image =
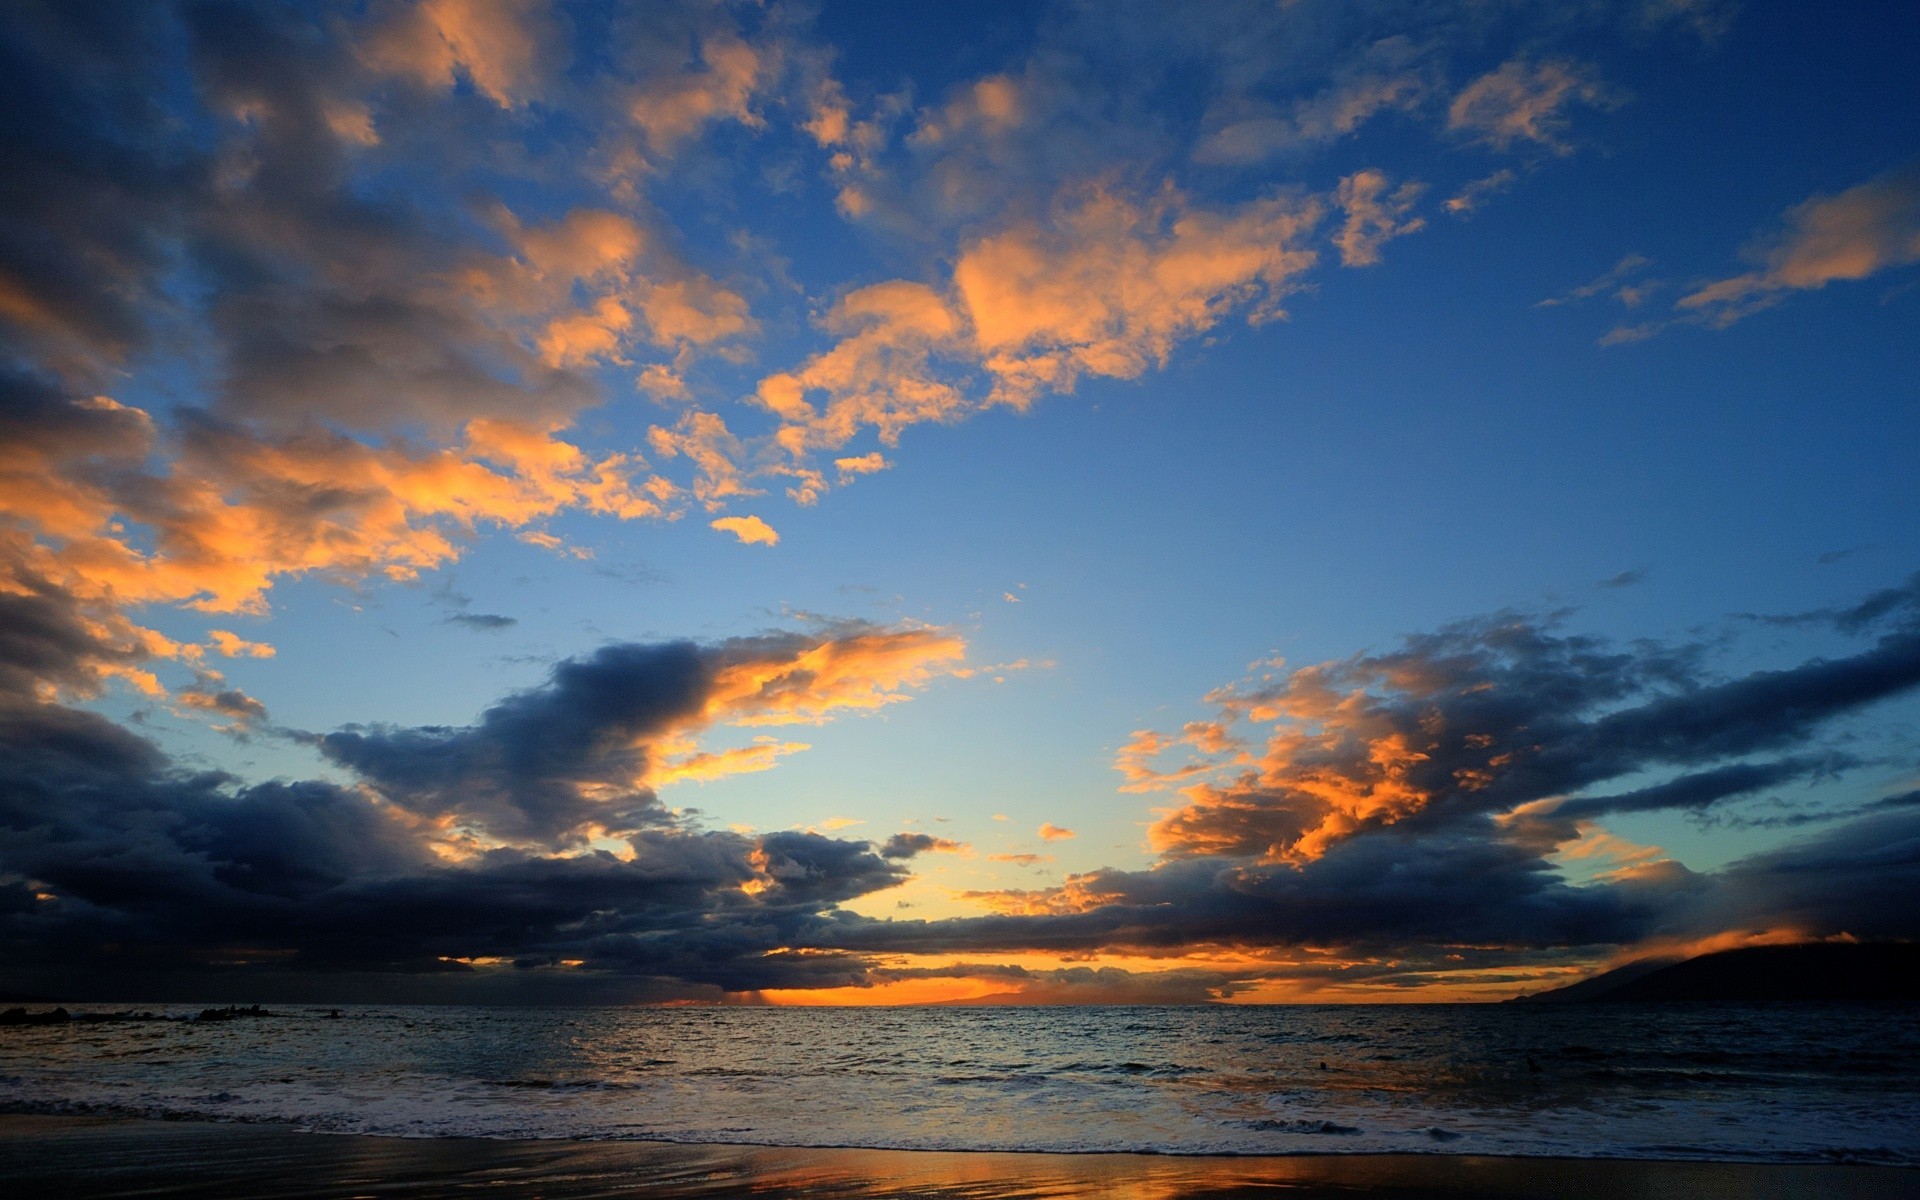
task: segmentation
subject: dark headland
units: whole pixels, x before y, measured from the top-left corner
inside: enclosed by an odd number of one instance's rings
[[[1920,943],[1811,943],[1746,947],[1682,960],[1652,959],[1636,961],[1569,986],[1516,998],[1527,1003],[1645,1002],[1920,1002]]]

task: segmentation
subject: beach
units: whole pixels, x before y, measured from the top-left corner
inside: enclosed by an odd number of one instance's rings
[[[36,1115],[0,1115],[0,1184],[22,1197],[246,1197],[261,1200],[348,1200],[361,1197],[494,1196],[561,1200],[637,1195],[688,1200],[713,1197],[963,1197],[969,1200],[1100,1197],[1122,1200],[1199,1200],[1203,1198],[1380,1196],[1408,1198],[1523,1197],[1628,1197],[1645,1200],[1733,1198],[1855,1200],[1920,1194],[1920,1173],[1896,1167],[1705,1163],[1422,1155],[1196,1156],[889,1151],[592,1141],[388,1137],[305,1133],[287,1126]]]

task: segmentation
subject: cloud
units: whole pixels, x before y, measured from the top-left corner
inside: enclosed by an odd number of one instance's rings
[[[757,736],[750,744],[713,751],[698,751],[668,756],[667,751],[683,744],[680,739],[671,739],[661,746],[658,758],[648,766],[647,783],[656,788],[679,782],[707,782],[741,774],[762,772],[774,768],[783,757],[812,748],[808,743],[781,740],[768,736]],[[859,823],[831,819],[822,825],[830,832]]]
[[[1593,586],[1600,589],[1617,590],[1632,587],[1646,580],[1648,573],[1644,568],[1623,571],[1598,582]]]
[[[276,578],[307,574],[408,578],[458,557],[456,536],[486,524],[520,526],[573,506],[626,519],[660,514],[661,504],[631,476],[636,464],[621,454],[593,459],[551,430],[492,421],[472,421],[458,447],[427,451],[400,443],[375,445],[309,425],[266,440],[241,425],[183,412],[172,460],[154,474],[145,466],[159,438],[147,414],[106,401],[67,399],[15,390],[13,411],[20,438],[13,457],[8,500],[14,520],[41,536],[33,553],[39,573],[100,604],[179,603],[211,612],[262,612]],[[82,449],[62,439],[82,425],[96,427],[100,439]]]
[[[1403,645],[1216,692],[1222,719],[1183,732],[1181,744],[1220,752],[1227,725],[1270,726],[1253,767],[1187,790],[1153,833],[1164,853],[1150,868],[1070,874],[1059,886],[970,893],[994,915],[933,921],[858,918],[838,906],[901,882],[912,857],[962,847],[933,835],[901,834],[877,845],[804,832],[704,833],[662,808],[647,789],[655,752],[708,725],[801,720],[880,705],[944,661],[933,631],[862,627],[828,635],[778,634],[711,645],[616,646],[558,665],[546,685],[501,699],[470,726],[343,730],[316,743],[360,782],[248,784],[179,768],[150,743],[97,716],[18,694],[0,703],[0,867],[41,894],[0,914],[13,979],[127,978],[155,963],[225,969],[487,974],[463,963],[501,959],[536,973],[565,958],[591,980],[629,979],[654,998],[768,990],[886,997],[901,979],[1003,978],[1027,999],[1139,994],[1164,986],[1194,999],[1275,988],[1353,996],[1458,986],[1493,994],[1622,947],[1840,935],[1911,938],[1920,904],[1920,811],[1899,791],[1841,813],[1827,829],[1708,871],[1693,871],[1648,847],[1625,847],[1593,823],[1617,812],[1718,810],[1746,795],[1860,769],[1819,742],[1833,722],[1920,685],[1919,595],[1911,584],[1806,617],[1870,642],[1854,654],[1730,676],[1711,669],[1700,648],[1571,636],[1509,614],[1409,637]],[[974,961],[998,953],[1175,959],[1170,971],[1057,975]]]
[[[1342,226],[1334,236],[1344,266],[1355,267],[1377,264],[1380,260],[1379,247],[1388,240],[1418,231],[1425,226],[1424,218],[1408,216],[1426,185],[1410,181],[1393,190],[1387,176],[1379,170],[1367,169],[1342,178],[1336,194],[1337,203],[1345,215]]]
[[[664,827],[634,833],[619,856],[601,851],[555,858],[501,850],[453,864],[439,859],[407,812],[372,802],[363,792],[314,781],[240,786],[220,776],[182,771],[149,744],[89,714],[53,706],[0,709],[0,734],[10,749],[0,770],[0,852],[10,879],[30,879],[37,895],[0,913],[10,979],[33,973],[96,990],[199,971],[201,976],[288,974],[338,998],[361,972],[439,977],[449,996],[487,994],[465,962],[499,960],[518,971],[544,972],[564,958],[605,980],[628,979],[628,995],[694,996],[781,986],[837,985],[862,980],[866,964],[854,956],[779,954],[839,903],[900,882],[902,873],[863,844],[790,831],[756,837]]]
[[[1706,284],[1679,299],[1675,309],[1696,314],[1712,327],[1725,328],[1748,315],[1776,304],[1793,290],[1817,290],[1832,282],[1861,280],[1887,270],[1920,262],[1920,165],[1909,165],[1833,195],[1816,196],[1786,211],[1782,228],[1748,249],[1745,256],[1759,264],[1755,270]]]
[[[811,504],[829,484],[806,460],[816,450],[838,450],[867,428],[890,446],[913,424],[953,422],[994,403],[1025,407],[1044,391],[1068,391],[1082,374],[1131,378],[1166,360],[1179,340],[1205,332],[1237,309],[1256,321],[1280,316],[1279,302],[1315,255],[1300,244],[1319,215],[1316,203],[1278,195],[1219,212],[1202,209],[1174,190],[1137,200],[1101,186],[1080,186],[1061,193],[1046,219],[1019,222],[962,246],[948,291],[902,279],[852,290],[835,303],[821,323],[840,340],[796,369],[763,377],[754,400],[781,421],[769,444],[785,460],[752,468],[799,479],[790,495]],[[741,465],[755,457],[746,446],[709,441],[718,462],[706,473],[712,495],[738,493]],[[971,363],[992,380],[987,396],[969,395],[954,371]],[[885,459],[867,455],[834,459],[843,479]],[[686,435],[660,430],[656,446],[685,444]]]
[[[963,88],[940,110],[924,115],[921,123],[909,137],[909,141],[922,145],[935,144],[970,134],[992,136],[1017,127],[1025,115],[1021,82],[1007,75],[998,74],[975,80]]]
[[[1562,295],[1539,301],[1536,307],[1554,307],[1593,297],[1604,292],[1612,292],[1614,298],[1628,307],[1633,307],[1642,302],[1649,291],[1659,285],[1657,281],[1630,282],[1652,264],[1652,260],[1634,251],[1626,255],[1607,271],[1589,282],[1571,289]]]
[[[1463,217],[1479,208],[1491,197],[1509,190],[1518,179],[1517,172],[1504,168],[1487,176],[1470,181],[1461,187],[1457,193],[1443,202],[1443,208],[1451,214]]]
[[[718,518],[710,522],[711,527],[719,531],[733,533],[742,544],[776,545],[779,541],[779,534],[758,516],[742,516]]]
[[[705,755],[691,753],[693,736],[713,725],[758,726],[824,722],[839,714],[895,704],[956,665],[965,647],[950,635],[927,629],[847,625],[825,635],[771,634],[704,647],[689,643],[608,645],[587,658],[563,660],[543,686],[513,695],[488,708],[473,725],[350,728],[318,736],[313,743],[329,760],[362,776],[387,801],[475,844],[567,847],[590,840],[596,830],[617,835],[673,823],[653,788],[674,780],[714,778],[770,765],[771,758],[804,747],[776,743]]]
[[[452,104],[485,158],[565,59],[566,22],[536,4],[426,3],[378,5],[358,28],[289,8],[149,5],[123,20],[10,24],[0,48],[8,63],[7,110],[58,113],[63,123],[9,121],[8,161],[23,184],[0,242],[0,349],[8,359],[1,403],[11,430],[0,497],[27,543],[11,545],[10,587],[60,590],[85,620],[113,627],[123,649],[96,665],[152,693],[160,683],[132,660],[204,653],[137,628],[125,614],[138,605],[183,605],[211,612],[263,612],[275,582],[291,576],[410,578],[459,556],[467,540],[491,525],[519,529],[570,508],[625,519],[665,516],[682,493],[632,454],[588,454],[566,437],[574,417],[601,399],[586,371],[654,352],[686,356],[755,328],[743,296],[683,261],[658,214],[635,196],[620,208],[578,203],[526,220],[468,189],[467,144],[427,133]],[[206,388],[149,413],[99,392],[189,362]],[[365,189],[362,165],[391,148],[420,166],[417,187]],[[486,99],[441,95],[461,76]],[[423,85],[424,95],[394,90],[399,76]]]
[[[1332,143],[1355,134],[1364,123],[1383,112],[1415,110],[1427,99],[1433,87],[1431,72],[1417,65],[1421,54],[1407,36],[1398,35],[1375,42],[1358,61],[1344,68],[1338,81],[1311,95],[1298,98],[1283,110],[1239,95],[1209,112],[1206,123],[1211,127],[1192,152],[1196,162],[1221,165],[1250,165],[1284,153]]]
[[[1498,151],[1509,151],[1517,143],[1530,143],[1558,154],[1571,153],[1571,148],[1562,139],[1569,123],[1567,108],[1576,103],[1599,108],[1613,107],[1619,101],[1603,86],[1590,68],[1565,60],[1528,61],[1519,57],[1472,81],[1456,95],[1449,106],[1447,128]]]
[[[455,613],[443,618],[443,623],[454,624],[477,631],[494,632],[505,630],[519,624],[516,618],[498,614],[480,613]]]
[[[1225,764],[1182,790],[1188,803],[1163,815],[1149,832],[1152,843],[1168,856],[1249,855],[1276,862],[1303,861],[1365,831],[1408,822],[1418,827],[1472,815],[1506,813],[1642,772],[1722,766],[1746,756],[1805,745],[1824,724],[1920,684],[1920,630],[1902,625],[1856,655],[1716,682],[1701,675],[1684,649],[1646,644],[1629,652],[1508,615],[1410,638],[1402,649],[1292,670],[1279,681],[1219,692],[1223,721],[1271,725],[1252,765]],[[1834,759],[1814,754],[1773,763],[1770,783],[1834,770]],[[1697,784],[1616,801],[1648,807],[1706,803]]]
[[[1072,839],[1077,835],[1074,830],[1049,823],[1043,823],[1037,830],[1038,836],[1044,841],[1056,841]]]
[[[834,465],[843,478],[856,475],[871,474],[890,469],[892,465],[881,453],[876,451],[864,455],[838,458],[834,459]]]
[[[465,75],[474,88],[505,109],[521,105],[541,91],[543,70],[553,36],[547,0],[421,0],[405,6],[389,6],[391,13],[371,28],[359,51],[373,69],[410,77],[426,87],[452,88],[457,73]]]
[[[762,51],[726,32],[714,31],[700,38],[697,66],[682,63],[677,69],[652,71],[647,79],[634,88],[628,102],[628,113],[656,155],[667,155],[709,123],[727,118],[755,128],[762,123],[750,105],[766,67]]]
[[[970,848],[964,843],[923,833],[908,833],[902,832],[891,836],[879,849],[880,856],[889,859],[904,859],[931,852],[960,853]]]
[[[228,687],[223,676],[218,672],[203,670],[198,673],[193,685],[179,689],[173,693],[173,699],[182,706],[229,719],[239,728],[265,720],[268,714],[265,705],[238,688]]]
[[[226,657],[273,658],[277,652],[274,646],[265,643],[249,641],[227,630],[210,629],[207,636],[215,648]]]
[[[1299,244],[1320,214],[1315,203],[1276,194],[1221,213],[1198,208],[1173,190],[1135,201],[1099,187],[1062,196],[1046,224],[1022,223],[965,247],[954,267],[954,285],[999,400],[1024,406],[1040,389],[1068,391],[1081,373],[1129,379],[1166,360],[1177,341],[1209,329],[1235,309],[1247,309],[1254,321],[1276,318],[1294,277],[1312,264],[1314,255]]]

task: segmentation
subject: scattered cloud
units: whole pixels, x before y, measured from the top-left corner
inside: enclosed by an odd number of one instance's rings
[[[512,627],[518,624],[518,620],[512,617],[498,614],[482,613],[455,613],[443,618],[443,623],[458,625],[472,630],[484,632],[498,632]]]
[[[1749,248],[1745,255],[1757,264],[1754,270],[1704,285],[1682,297],[1675,306],[1680,312],[1696,314],[1712,327],[1723,328],[1778,302],[1794,290],[1817,290],[1832,282],[1861,280],[1884,271],[1920,262],[1920,165],[1908,165],[1834,195],[1813,197],[1786,212],[1782,228]]]
[[[1487,200],[1510,189],[1518,179],[1518,175],[1513,169],[1504,168],[1487,176],[1472,180],[1463,185],[1456,194],[1443,202],[1444,210],[1456,216],[1464,217],[1483,206]]]
[[[546,0],[419,0],[412,4],[389,5],[390,15],[370,29],[360,48],[361,56],[375,69],[410,77],[426,87],[451,88],[460,75],[502,108],[515,108],[541,92],[543,60],[551,54],[553,33]]]
[[[892,836],[880,847],[879,852],[884,859],[904,859],[927,853],[963,853],[969,850],[968,846],[964,843],[927,834],[903,832]]]
[[[1642,276],[1646,268],[1652,265],[1652,260],[1636,252],[1625,256],[1607,271],[1591,281],[1558,296],[1539,301],[1536,307],[1555,307],[1611,292],[1613,298],[1629,308],[1639,305],[1652,288],[1658,286],[1658,281],[1632,282],[1636,276]]]
[[[1375,42],[1358,61],[1345,68],[1335,83],[1284,108],[1235,95],[1231,103],[1219,105],[1207,116],[1210,129],[1192,152],[1196,162],[1220,165],[1250,165],[1284,154],[1331,143],[1355,134],[1363,124],[1382,113],[1414,111],[1429,97],[1434,85],[1432,72],[1419,62],[1421,54],[1409,37],[1398,35]]]
[[[1637,585],[1647,579],[1648,571],[1642,567],[1621,572],[1596,583],[1595,588],[1610,590],[1623,589]]]
[[[1379,170],[1367,169],[1342,178],[1335,198],[1344,215],[1342,226],[1333,238],[1345,267],[1376,265],[1380,260],[1379,248],[1386,241],[1415,232],[1425,226],[1425,218],[1409,216],[1426,185],[1408,181],[1392,191],[1389,179]]]
[[[719,531],[731,533],[743,544],[775,545],[780,541],[779,534],[763,520],[755,515],[718,518],[710,522],[710,526]]]
[[[1498,151],[1509,151],[1522,142],[1560,154],[1571,153],[1571,146],[1563,140],[1570,121],[1567,111],[1574,103],[1593,108],[1610,108],[1620,101],[1602,85],[1591,68],[1566,60],[1529,61],[1519,57],[1472,81],[1455,96],[1448,109],[1448,129]]]

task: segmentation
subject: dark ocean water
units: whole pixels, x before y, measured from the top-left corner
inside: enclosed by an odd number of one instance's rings
[[[342,1020],[294,1007],[279,1019],[0,1028],[0,1107],[13,1111],[94,1112],[288,1123],[313,1130],[415,1136],[551,1137],[884,1148],[1233,1153],[1417,1152],[1777,1161],[1855,1161],[1920,1165],[1920,1009],[1908,1006],[1401,1006],[1157,1008],[633,1009],[344,1008]]]

